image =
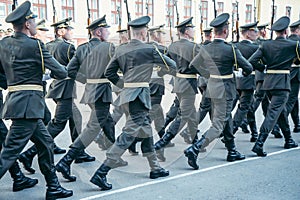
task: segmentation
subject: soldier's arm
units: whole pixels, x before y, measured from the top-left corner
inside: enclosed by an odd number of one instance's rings
[[[192,60],[189,66],[189,67],[191,70],[196,72],[202,76],[206,78],[209,78],[209,74],[210,75],[208,70],[204,67],[203,68],[202,62],[203,64],[203,56],[205,52],[206,51],[203,51],[199,50],[199,52],[196,57]]]
[[[124,82],[118,75],[119,65],[116,54],[115,54],[109,63],[106,69],[104,74],[109,80],[110,81],[115,85],[120,88],[123,88],[124,84]]]
[[[176,74],[176,62],[167,56],[163,54],[162,54],[157,48],[153,50],[154,60],[154,64],[159,66],[160,68],[159,75],[162,76],[166,74],[169,74],[175,76]]]
[[[85,74],[81,72],[80,68],[81,64],[77,55],[75,54],[67,66],[68,76],[69,77],[78,81],[84,84],[85,82],[86,84],[86,78]]]
[[[253,69],[252,64],[251,66],[251,62],[250,64],[247,59],[244,58],[239,50],[235,47],[235,52],[238,66],[243,69],[243,75],[247,76],[252,73]]]
[[[7,89],[7,82],[4,70],[0,61],[0,87],[3,89]]]
[[[63,79],[67,77],[67,72],[66,67],[57,62],[57,60],[53,58],[53,57],[44,46],[41,42],[41,48],[43,56],[43,60],[45,68],[51,70],[51,76],[56,79]]]
[[[296,54],[297,56],[294,62],[294,64],[299,65],[300,65],[300,41],[297,41],[296,50]]]
[[[260,61],[263,60],[263,53],[261,47],[259,47],[256,51],[248,60],[252,65],[254,68],[262,72],[265,70],[265,65]]]

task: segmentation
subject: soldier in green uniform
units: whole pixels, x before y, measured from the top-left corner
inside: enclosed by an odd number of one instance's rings
[[[48,131],[51,135],[54,138],[63,131],[68,121],[69,123],[71,138],[73,143],[81,131],[82,119],[81,113],[74,102],[74,98],[76,98],[76,91],[75,80],[68,77],[62,80],[58,80],[54,79],[50,86],[46,97],[54,100],[56,104],[56,108],[54,118],[48,123],[47,128]],[[72,44],[67,41],[72,39],[72,28],[68,22],[73,18],[68,18],[50,25],[55,28],[56,38],[50,42],[46,45],[48,50],[59,63],[66,66],[69,63],[75,52],[75,48],[73,44]],[[26,170],[34,174],[34,169],[31,169],[32,161],[37,152],[36,147],[32,145],[27,151],[23,152],[20,156],[20,160],[23,164]],[[96,157],[92,157],[83,151],[82,150],[81,156],[78,157],[76,161],[77,163],[94,161]],[[63,149],[61,149],[55,145],[54,150],[54,154],[61,154],[67,152]]]
[[[294,128],[293,132],[300,132],[299,112],[299,104],[298,99],[299,89],[300,75],[299,68],[300,70],[300,65],[295,63],[292,65],[291,74],[291,90],[287,104],[287,109],[288,113],[290,111],[292,119],[294,123]],[[298,20],[290,25],[290,28],[291,34],[288,38],[292,40],[299,41],[300,41],[300,20]]]
[[[206,131],[198,141],[184,151],[185,155],[188,159],[188,163],[192,168],[196,169],[200,168],[197,164],[197,158],[200,149],[206,146],[215,139],[219,137],[223,132],[225,145],[228,151],[227,161],[232,161],[245,159],[245,156],[241,154],[236,150],[233,133],[232,120],[231,114],[233,103],[236,93],[234,77],[233,73],[234,65],[242,67],[242,74],[246,76],[252,72],[252,65],[241,55],[240,51],[233,46],[225,42],[225,40],[228,36],[229,32],[228,25],[229,13],[223,13],[215,18],[209,25],[214,28],[214,39],[211,44],[206,45],[201,48],[199,53],[191,63],[190,66],[190,70],[195,70],[202,76],[208,78],[206,93],[207,97],[211,98],[213,111],[211,127]]]
[[[91,109],[90,118],[86,127],[70,147],[70,149],[66,155],[60,160],[56,166],[57,171],[62,173],[65,178],[71,181],[75,181],[76,177],[70,175],[70,165],[81,153],[96,137],[102,128],[105,135],[111,143],[115,143],[115,134],[114,123],[109,111],[112,100],[112,95],[111,86],[109,80],[104,76],[104,72],[108,64],[114,53],[115,49],[114,45],[107,41],[110,33],[108,28],[110,27],[107,23],[104,15],[103,17],[96,20],[90,24],[87,28],[91,31],[92,37],[88,42],[79,46],[74,56],[68,65],[68,76],[73,79],[77,79],[86,84],[84,93],[80,103],[88,104]],[[121,159],[120,158],[118,166],[124,166],[129,164]]]
[[[158,49],[151,45],[143,43],[145,42],[147,35],[147,30],[146,25],[150,22],[150,17],[146,16],[134,20],[128,23],[132,30],[132,39],[128,44],[120,46],[116,51],[106,70],[105,75],[111,82],[121,88],[123,88],[116,102],[116,103],[124,108],[126,117],[126,123],[121,133],[114,144],[106,153],[107,158],[93,176],[90,181],[104,190],[108,190],[112,188],[111,184],[107,183],[106,176],[109,170],[115,167],[116,164],[121,156],[137,137],[142,140],[141,145],[142,153],[147,159],[151,169],[150,176],[153,179],[168,176],[169,172],[162,168],[159,164],[154,150],[151,123],[149,112],[151,105],[149,83],[153,69],[153,65],[160,66],[159,74],[163,75],[166,73],[175,74],[175,62],[164,55],[160,53]],[[123,80],[118,75],[118,69],[123,73]]]
[[[198,92],[197,81],[197,77],[196,72],[191,70],[188,66],[193,59],[199,52],[199,45],[191,41],[194,37],[194,26],[192,23],[192,17],[182,22],[176,26],[181,39],[173,43],[169,46],[167,55],[171,58],[174,59],[177,65],[177,71],[176,76],[174,79],[174,87],[172,92],[176,93],[176,95],[179,101],[179,111],[174,121],[173,121],[164,135],[159,141],[155,143],[155,149],[159,150],[166,146],[177,134],[183,127],[183,126],[187,124],[189,132],[192,136],[192,139],[196,138],[198,124],[196,118],[195,99]]]
[[[3,107],[2,116],[5,119],[11,119],[12,123],[1,153],[0,162],[0,179],[5,173],[15,162],[18,156],[30,139],[35,144],[39,155],[39,163],[40,169],[45,178],[47,185],[46,200],[51,199],[64,198],[72,196],[73,192],[60,186],[55,171],[53,153],[53,139],[47,130],[43,122],[45,102],[43,95],[43,89],[42,78],[45,68],[50,69],[53,77],[60,79],[67,77],[67,70],[53,58],[39,40],[33,38],[36,32],[36,26],[35,19],[37,16],[30,11],[31,3],[27,0],[5,18],[7,23],[12,23],[15,31],[14,36],[3,39],[0,43],[0,74],[7,76],[8,94]]]
[[[236,77],[236,87],[239,94],[239,104],[235,114],[233,118],[233,133],[235,133],[242,124],[246,118],[248,113],[252,115],[251,122],[249,119],[248,121],[251,131],[252,135],[250,139],[251,142],[255,142],[258,136],[256,125],[254,112],[249,112],[251,106],[253,101],[253,95],[255,87],[255,71],[246,77]],[[257,26],[258,22],[253,22],[255,23],[246,24],[240,27],[242,35],[244,39],[240,42],[235,44],[240,51],[243,56],[247,59],[258,49],[258,45],[254,43],[257,38],[257,33],[258,31]]]
[[[290,82],[290,68],[295,58],[300,58],[298,52],[300,52],[299,40],[298,42],[286,39],[287,33],[287,29],[291,19],[285,16],[278,19],[271,28],[275,32],[277,36],[275,40],[265,41],[260,47],[249,59],[250,63],[254,66],[258,67],[260,66],[265,67],[265,65],[259,62],[260,60],[264,60],[266,64],[266,73],[264,81],[261,89],[265,91],[270,101],[266,114],[266,116],[260,128],[259,136],[252,150],[254,152],[259,156],[265,156],[268,154],[263,149],[263,145],[272,129],[278,120],[278,123],[281,129],[285,139],[284,149],[294,148],[298,146],[292,138],[288,120],[287,111],[285,106],[291,89]]]

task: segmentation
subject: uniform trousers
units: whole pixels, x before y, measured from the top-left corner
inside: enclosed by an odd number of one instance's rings
[[[233,140],[234,139],[233,132],[233,123],[231,114],[233,103],[233,99],[219,98],[211,98],[212,106],[212,123],[210,127],[203,135],[210,142],[211,142],[215,139],[220,137],[221,133],[225,134],[224,135],[224,139],[225,143]]]
[[[110,102],[103,102],[102,99],[98,99],[95,103],[90,103],[89,106],[91,110],[90,118],[86,126],[79,136],[73,143],[70,148],[75,148],[83,150],[84,149],[96,138],[99,133],[99,132],[102,128],[104,133],[111,143],[115,143],[115,134],[114,123],[112,118],[109,112],[110,106]]]
[[[78,136],[81,131],[82,123],[82,117],[80,112],[75,103],[74,103],[72,98],[67,98],[69,99],[58,99],[54,100],[56,103],[56,108],[54,117],[49,123],[47,127],[48,132],[49,132],[54,139],[57,135],[63,131],[69,119],[69,125],[72,142],[76,141],[75,140]]]
[[[177,93],[177,95],[179,102],[179,112],[178,112],[176,117],[169,127],[166,133],[171,133],[174,137],[187,123],[188,130],[193,139],[196,136],[197,130],[198,125],[196,117],[195,100],[196,95],[194,93],[188,92],[186,93]]]
[[[241,126],[243,121],[246,117],[252,102],[253,98],[253,90],[242,90],[238,89],[239,97],[239,104],[233,119],[233,123],[235,127],[237,127]]]
[[[45,175],[51,172],[54,168],[54,162],[53,151],[54,143],[53,139],[47,130],[42,120],[43,119],[12,119],[12,123],[2,150],[0,158],[0,179],[4,175],[9,168],[14,164],[18,157],[21,152],[24,148],[30,139],[36,145],[38,153],[38,161],[41,172]]]
[[[270,101],[266,114],[266,116],[260,128],[260,133],[269,134],[277,122],[278,120],[278,124],[282,131],[284,136],[286,136],[286,134],[290,134],[287,111],[286,108],[286,103],[288,99],[289,94],[289,90],[268,90],[270,91],[266,91],[266,96],[267,95]]]
[[[107,158],[104,163],[111,166],[111,163],[115,163],[119,161],[121,157],[128,147],[138,138],[141,142],[141,149],[144,156],[154,153],[154,147],[152,130],[150,117],[149,114],[149,108],[148,110],[138,97],[134,101],[121,105],[122,106],[126,116],[126,122],[124,128],[123,126],[122,132],[117,138],[115,142],[110,149],[108,149],[106,154]]]
[[[158,95],[154,94],[155,95],[151,95],[151,101],[150,118],[152,122],[153,120],[155,129],[158,133],[164,126],[164,115],[163,110],[161,104],[162,99],[162,95]]]
[[[291,80],[291,90],[289,94],[288,100],[286,104],[286,109],[288,114],[290,114],[292,111],[298,99],[299,91],[299,81],[297,77],[296,77],[292,79]]]

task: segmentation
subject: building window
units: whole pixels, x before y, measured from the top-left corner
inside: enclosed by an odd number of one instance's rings
[[[166,24],[168,24],[169,28],[171,23],[171,27],[174,27],[174,0],[165,0],[166,4],[167,15],[166,16]]]
[[[146,0],[146,8],[147,14],[151,19],[150,23],[153,25],[154,23],[153,19],[154,7],[153,0]]]
[[[141,17],[143,14],[143,0],[136,0],[135,3],[135,14],[136,18]]]
[[[291,17],[291,7],[290,6],[286,6],[286,16]]]
[[[32,9],[34,14],[39,15],[37,16],[41,19],[47,19],[47,11],[46,0],[33,0],[32,3]]]
[[[6,17],[12,10],[12,0],[0,0],[0,17]]]
[[[251,23],[252,15],[252,5],[250,4],[246,4],[246,12],[245,23]]]
[[[208,25],[208,1],[202,1],[200,7],[201,5],[201,11],[203,23],[204,27],[207,27]]]
[[[122,16],[121,1],[122,0],[111,0],[111,23],[114,24],[118,24],[119,22],[119,13],[120,15],[121,16]]]
[[[184,18],[186,19],[191,17],[191,10],[192,4],[192,0],[184,0]]]
[[[97,19],[98,17],[99,19],[99,1],[97,0],[89,0],[89,5],[90,9],[91,19],[92,21]]]
[[[217,15],[221,14],[222,12],[223,14],[224,8],[224,3],[222,2],[217,2]]]
[[[68,17],[72,17],[73,19],[73,21],[75,21],[74,16],[74,0],[62,0],[62,18],[64,19]]]

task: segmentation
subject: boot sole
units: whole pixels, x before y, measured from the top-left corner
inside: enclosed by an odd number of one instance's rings
[[[87,162],[91,162],[95,161],[95,158],[91,159],[93,158],[89,159],[75,159],[74,163],[78,164],[79,163]]]
[[[36,178],[35,181],[34,180],[31,184],[27,185],[23,185],[25,184],[23,182],[22,186],[18,187],[13,187],[13,192],[17,192],[25,189],[34,187],[37,183],[38,185],[38,181]]]
[[[50,196],[46,196],[46,200],[55,200],[61,198],[67,198],[73,196],[73,191],[72,193],[62,196],[57,195],[49,197]]]
[[[61,173],[63,177],[71,182],[75,182],[76,181],[76,177],[74,176],[70,176],[72,175],[67,174],[62,170],[60,166],[55,166],[56,170],[56,171]]]
[[[252,149],[252,153],[253,152],[257,154],[257,156],[262,157],[266,157],[267,155],[267,153],[262,153]]]
[[[24,159],[26,158],[21,157],[20,156],[18,160],[19,160],[22,164],[25,170],[32,174],[36,173],[35,172],[35,169],[31,168],[31,166],[29,166],[26,164],[24,164],[28,162],[28,161]]]
[[[96,181],[93,179],[91,179],[90,182],[97,186],[101,188],[101,190],[111,190],[112,188],[112,186],[108,187],[104,186],[103,184],[98,181]]]
[[[197,165],[190,164],[192,163],[190,161],[192,156],[193,159],[193,155],[190,155],[188,152],[184,151],[185,156],[188,158],[188,162],[189,166],[193,168],[194,170],[198,170],[199,168],[199,166]]]
[[[166,173],[158,175],[150,175],[150,179],[156,179],[161,177],[165,177],[169,176],[169,172],[167,173]]]

